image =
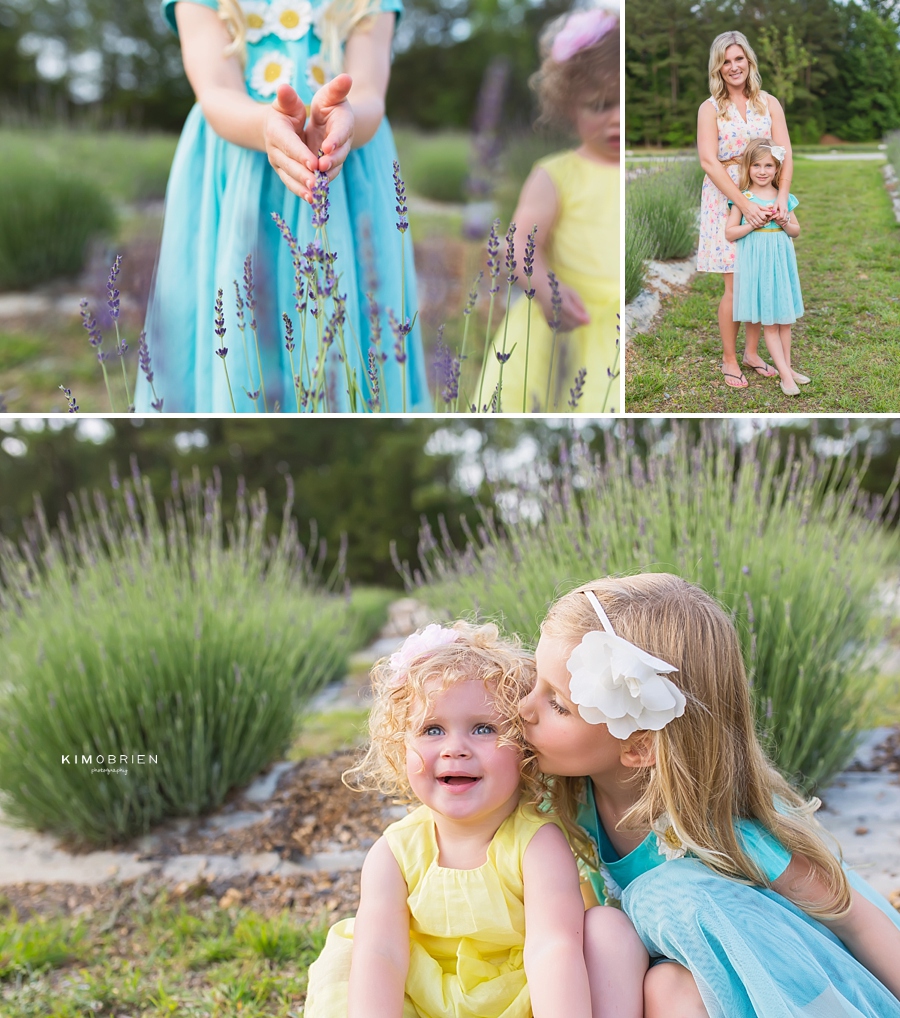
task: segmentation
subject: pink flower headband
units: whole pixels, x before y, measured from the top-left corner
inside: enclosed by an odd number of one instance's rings
[[[456,642],[460,635],[456,630],[444,628],[437,624],[429,624],[422,632],[413,634],[406,639],[399,650],[390,656],[389,665],[394,674],[389,684],[396,687],[402,685],[406,679],[410,666],[414,660],[443,646]]]
[[[618,26],[619,22],[618,16],[599,7],[589,10],[576,12],[570,15],[554,39],[550,51],[551,58],[558,63],[562,63],[577,53],[597,43],[610,31]]]

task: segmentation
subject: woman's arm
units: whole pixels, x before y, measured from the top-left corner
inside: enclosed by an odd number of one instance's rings
[[[770,115],[772,119],[772,139],[775,144],[785,148],[785,157],[782,163],[778,196],[773,212],[773,217],[782,227],[786,227],[789,213],[787,207],[793,170],[792,150],[784,112],[778,100],[769,94],[767,98]]]
[[[524,962],[534,1018],[591,1018],[591,998],[583,951],[584,907],[579,886],[579,878],[574,856],[562,833],[555,825],[545,824],[534,836],[526,849],[523,860],[526,932]]]
[[[752,228],[764,225],[769,218],[767,212],[757,205],[746,199],[718,158],[718,128],[715,110],[709,102],[704,102],[698,113],[697,147],[701,165],[714,185],[737,206]]]
[[[732,205],[726,224],[725,231],[725,239],[732,243],[744,236],[753,231],[754,227],[749,224],[741,224],[741,219],[742,215],[741,211],[736,205]]]
[[[527,279],[522,271],[527,236],[533,226],[537,225],[532,283],[536,298],[548,323],[552,318],[551,289],[548,276],[550,269],[547,252],[559,214],[559,199],[551,177],[543,167],[535,166],[522,188],[513,219],[517,226],[514,242],[515,255],[517,262],[518,286],[527,290]],[[562,302],[560,331],[566,332],[588,323],[590,318],[579,295],[575,290],[560,283],[559,290]]]
[[[409,913],[407,904],[408,888],[386,839],[382,837],[371,848],[365,860],[361,874],[360,903],[353,929],[353,942],[349,990],[348,1018],[400,1018],[403,1012],[405,984],[409,965]]]
[[[851,890],[851,904],[847,915],[837,920],[822,921],[844,944],[853,956],[900,999],[900,929],[879,909],[856,891]],[[774,890],[802,908],[826,903],[830,898],[827,888],[813,863],[805,856],[794,854],[788,868],[772,885]]]

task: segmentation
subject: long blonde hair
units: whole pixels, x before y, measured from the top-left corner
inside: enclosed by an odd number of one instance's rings
[[[500,638],[497,626],[490,624],[477,626],[460,620],[451,627],[458,634],[455,642],[440,646],[413,659],[409,665],[404,680],[398,683],[397,674],[387,656],[375,664],[371,675],[373,703],[369,716],[369,743],[360,762],[343,774],[342,779],[347,786],[359,790],[375,790],[411,802],[415,801],[408,780],[406,762],[407,748],[419,717],[437,693],[456,683],[473,680],[481,681],[501,718],[498,743],[520,748],[523,791],[529,802],[538,803],[547,791],[532,752],[528,749],[518,705],[534,685],[534,658],[514,641]]]
[[[324,6],[316,30],[321,40],[321,52],[329,68],[335,75],[343,69],[343,46],[352,31],[358,28],[364,19],[382,11],[380,0],[328,0]],[[246,44],[247,20],[238,0],[218,0],[218,11],[220,19],[225,23],[233,40],[225,50],[225,57],[237,55],[242,65],[246,65]]]
[[[772,182],[776,190],[780,185],[782,162],[772,151],[772,140],[759,138],[751,140],[742,154],[740,168],[739,187],[742,192],[749,189],[751,184],[750,169],[753,163],[758,160],[761,151],[768,151],[776,165],[776,171]]]
[[[761,94],[761,79],[756,56],[745,35],[740,32],[733,31],[720,34],[714,39],[710,49],[708,69],[710,94],[714,100],[719,113],[724,115],[729,100],[727,87],[721,72],[725,59],[725,52],[729,46],[738,45],[743,49],[748,61],[748,75],[744,85],[744,94],[748,101],[748,105],[761,115],[766,113],[766,107]]]
[[[666,812],[683,844],[716,872],[739,881],[769,887],[772,883],[743,849],[735,828],[735,818],[757,821],[790,852],[807,856],[829,889],[829,901],[819,907],[795,903],[818,919],[839,918],[850,908],[850,889],[839,861],[830,850],[812,813],[821,805],[818,799],[806,800],[779,774],[758,743],[746,674],[735,627],[722,607],[704,591],[671,574],[650,574],[595,580],[561,597],[551,607],[541,627],[545,635],[576,644],[585,633],[602,627],[583,591],[594,591],[618,635],[679,668],[674,680],[687,699],[685,713],[658,732],[647,733],[655,749],[655,764],[637,771],[638,799],[619,824],[623,830],[645,831]],[[555,777],[551,785],[551,801],[559,815],[573,822],[585,778]]]

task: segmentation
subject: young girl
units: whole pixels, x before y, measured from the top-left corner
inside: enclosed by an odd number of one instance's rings
[[[578,411],[605,411],[618,404],[618,383],[609,377],[615,371],[620,303],[619,212],[620,111],[619,106],[619,13],[599,8],[573,13],[549,26],[542,40],[543,63],[532,82],[538,93],[542,123],[571,126],[580,138],[580,147],[538,160],[524,185],[513,218],[517,226],[514,242],[519,287],[534,287],[536,307],[532,307],[528,337],[528,301],[520,299],[497,331],[487,355],[484,391],[488,402],[500,378],[498,356],[515,349],[502,371],[501,408],[508,412],[552,411],[565,404],[578,370],[587,369]],[[533,275],[530,282],[523,271],[527,239],[533,224],[536,228]],[[559,282],[559,310],[555,310],[548,272],[554,272]],[[556,318],[561,335],[554,352],[550,324]]]
[[[646,1018],[900,1018],[900,915],[833,855],[812,815],[819,803],[799,796],[767,760],[757,740],[748,686],[736,631],[728,616],[709,595],[673,575],[650,574],[594,581],[558,599],[545,618],[536,654],[537,683],[520,708],[541,770],[555,776],[551,797],[563,821],[581,831],[582,853],[593,860],[590,878],[598,900],[618,900],[651,954],[677,962],[651,966],[644,981]]]
[[[394,353],[387,307],[399,322],[413,318],[416,303],[411,245],[405,244],[405,286],[401,288],[401,247],[396,226],[393,160],[397,158],[384,109],[394,22],[402,0],[163,0],[164,14],[181,39],[185,69],[198,101],[186,121],[169,179],[161,250],[146,320],[147,343],[154,376],[152,388],[141,372],[136,395],[136,409],[184,413],[232,411],[232,396],[237,412],[296,410],[294,371],[308,390],[316,356],[327,356],[327,405],[319,402],[315,409],[348,410],[346,373],[351,370],[366,392],[368,356],[380,325],[381,404],[400,411],[405,376],[407,409],[430,409],[418,330],[414,329]],[[345,339],[347,363],[340,363],[340,343],[319,348],[315,301],[296,298],[292,254],[272,215],[277,213],[297,239],[301,252],[315,239],[310,202],[316,170],[326,173],[331,183],[327,233],[340,295],[346,295]],[[289,314],[295,349],[293,370],[282,315]],[[308,363],[300,363],[301,332],[306,327]],[[223,349],[231,385],[216,351]],[[223,291],[223,312],[215,306],[219,289]]]
[[[370,746],[361,764],[345,776],[357,787],[374,788],[423,804],[391,827],[369,852],[362,871],[359,914],[332,927],[322,954],[310,969],[305,1018],[421,1018],[487,1016],[494,1018],[589,1018],[592,992],[597,996],[593,1015],[641,1016],[640,979],[617,981],[617,967],[638,968],[643,949],[626,917],[610,909],[598,910],[605,935],[616,945],[589,984],[582,949],[583,907],[575,861],[559,826],[529,804],[541,796],[534,761],[525,757],[517,706],[533,681],[533,660],[517,648],[498,639],[496,627],[458,624],[448,630],[434,624],[408,639],[399,652],[377,664],[373,674],[374,702],[370,717]]]
[[[793,211],[799,203],[794,194],[789,194],[784,216],[774,215],[761,227],[748,224],[741,211],[732,201],[728,202],[730,210],[725,231],[726,240],[736,244],[733,315],[736,322],[762,323],[767,348],[780,375],[780,387],[785,395],[798,395],[798,383],[807,384],[811,379],[791,369],[791,324],[804,313],[793,241],[801,230]],[[778,198],[781,172],[786,150],[767,139],[756,139],[747,145],[741,161],[739,186],[745,198],[765,209],[773,208]]]

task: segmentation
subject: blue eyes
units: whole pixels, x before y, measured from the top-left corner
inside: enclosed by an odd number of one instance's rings
[[[472,734],[477,735],[487,735],[496,734],[496,727],[489,723],[479,723],[472,729]],[[444,728],[439,725],[428,725],[423,729],[422,734],[426,736],[439,736],[445,734]]]

